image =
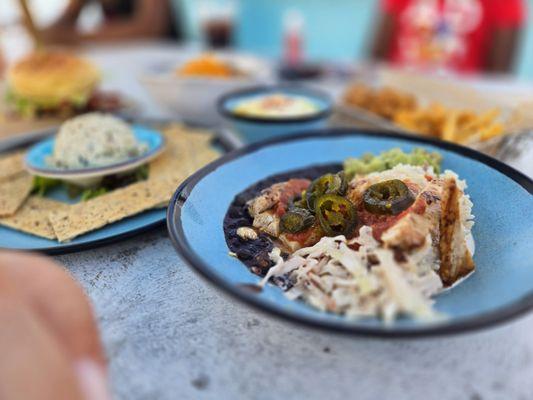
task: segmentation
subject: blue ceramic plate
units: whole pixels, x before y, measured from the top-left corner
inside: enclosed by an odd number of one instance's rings
[[[472,150],[448,143],[390,133],[375,133],[350,130],[329,130],[276,139],[253,145],[232,153],[200,170],[180,186],[171,201],[167,216],[168,228],[175,247],[189,264],[212,283],[249,304],[287,319],[330,330],[380,336],[418,336],[460,332],[483,327],[507,320],[533,308],[533,216],[533,182],[525,176],[500,162]],[[318,311],[303,303],[287,300],[279,287],[269,285],[261,292],[252,292],[249,285],[258,283],[260,278],[252,274],[239,260],[229,256],[223,232],[223,218],[235,195],[258,181],[271,175],[312,165],[339,162],[350,156],[360,156],[366,152],[378,153],[397,146],[406,151],[418,146],[443,154],[443,169],[451,169],[467,180],[469,193],[474,204],[473,212],[476,222],[473,232],[476,242],[476,273],[459,285],[437,297],[435,308],[449,316],[444,322],[424,323],[405,318],[388,327],[376,319],[349,320],[339,316]]]
[[[35,251],[43,252],[49,254],[62,254],[89,249],[126,239],[155,228],[164,224],[166,215],[166,210],[162,209],[150,210],[115,223],[106,226],[98,230],[80,236],[67,243],[61,243],[27,234],[5,227],[0,226],[0,249],[9,249]],[[235,148],[235,145],[229,138],[219,135],[214,144],[221,151],[226,152]],[[56,189],[46,196],[62,201],[71,202],[64,189]],[[142,130],[146,132],[153,132],[146,128],[136,127],[136,134]]]
[[[27,169],[33,174],[51,178],[76,181],[82,179],[96,178],[108,175],[127,172],[147,163],[161,153],[164,147],[164,140],[162,135],[157,131],[138,125],[133,125],[133,132],[138,142],[147,145],[147,151],[142,155],[124,161],[109,165],[98,167],[91,167],[80,169],[73,169],[65,170],[49,166],[47,160],[53,153],[55,142],[55,138],[46,139],[34,145],[28,152],[25,160]]]
[[[22,250],[29,251],[36,251],[48,254],[63,254],[90,249],[109,244],[132,237],[155,228],[164,224],[166,211],[162,209],[151,210],[106,226],[98,230],[80,236],[67,243],[59,243],[54,240],[50,240],[31,235],[5,227],[0,227],[0,249]],[[64,197],[63,193],[49,196],[56,199]]]

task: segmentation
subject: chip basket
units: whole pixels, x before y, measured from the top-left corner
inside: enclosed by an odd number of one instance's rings
[[[454,79],[439,77],[418,75],[408,72],[381,68],[368,85],[369,80],[363,77],[358,81],[353,81],[348,87],[353,84],[360,83],[375,88],[390,87],[415,95],[418,102],[422,107],[436,102],[452,109],[464,109],[482,113],[492,109],[497,109],[500,114],[497,120],[504,126],[504,134],[485,140],[474,139],[464,144],[472,148],[502,160],[503,155],[517,155],[531,140],[533,128],[533,102],[530,98],[522,99],[518,96],[496,96],[485,93]],[[335,111],[331,119],[331,124],[335,126],[351,126],[389,130],[406,134],[421,135],[419,133],[406,129],[383,117],[362,108],[343,102],[343,93],[335,106]]]

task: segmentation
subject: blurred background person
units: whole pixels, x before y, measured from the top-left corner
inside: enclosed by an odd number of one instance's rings
[[[40,256],[1,251],[0,258],[0,355],[0,399],[19,400],[109,400],[106,373],[106,360],[90,304],[82,289],[67,272],[49,259]]]
[[[286,16],[290,10],[298,10],[303,20],[300,44],[302,58],[312,62],[346,63],[365,62],[374,52],[375,59],[382,61],[392,61],[397,65],[401,63],[392,54],[392,49],[404,34],[395,39],[393,33],[375,35],[376,19],[398,20],[399,6],[392,7],[391,3],[414,4],[414,0],[379,1],[371,0],[337,0],[334,7],[326,7],[324,0],[252,0],[168,0],[175,26],[179,28],[183,42],[218,47],[230,46],[236,50],[255,54],[275,60],[281,59],[286,51]],[[513,54],[517,54],[516,75],[521,78],[533,79],[533,25],[524,22],[533,17],[533,0],[426,0],[430,4],[448,4],[450,9],[469,8],[472,3],[497,9],[484,26],[483,34],[474,33],[466,35],[473,40],[490,37],[492,61],[473,70],[479,72],[494,70],[498,63],[507,61],[507,66],[512,64]],[[0,11],[0,30],[3,29],[5,56],[9,62],[24,54],[23,36],[27,36],[27,31],[21,33],[19,0],[2,0]],[[103,27],[107,25],[105,16],[99,1],[79,0],[85,4],[82,8],[76,21],[76,27],[68,28],[84,38],[102,31]],[[69,8],[70,0],[27,0],[38,28],[56,26]],[[441,24],[438,42],[449,43],[442,47],[452,48],[456,46],[453,38],[446,38],[446,24]],[[523,41],[514,52],[513,46],[507,46],[509,35],[521,36],[519,27],[523,27]],[[425,46],[424,57],[439,58],[439,50],[430,50],[434,46]],[[478,54],[486,55],[487,50],[485,42],[480,42]],[[466,71],[474,68],[456,68],[457,62],[448,63],[453,70]],[[391,24],[390,31],[399,33],[399,27]],[[373,51],[369,52],[369,42],[377,43]],[[155,12],[160,0],[151,1]],[[468,48],[477,47],[467,40]],[[411,61],[402,61],[403,65],[412,65]],[[496,38],[492,37],[496,31],[502,32]],[[467,15],[475,15],[475,11],[466,11]],[[514,44],[520,41],[511,38],[510,43]],[[375,37],[383,39],[373,41],[368,39]],[[112,18],[108,23],[122,19]],[[457,13],[451,12],[452,20]],[[72,40],[67,37],[58,40]],[[442,62],[438,68],[444,69]],[[432,65],[425,63],[427,69]],[[511,4],[519,5],[514,9]],[[388,26],[382,22],[379,26]],[[501,42],[505,44],[491,46]]]
[[[169,0],[70,0],[62,15],[50,26],[40,31],[41,38],[45,44],[76,44],[82,42],[97,42],[148,39],[160,39],[177,40],[182,38],[181,27],[175,9]],[[101,9],[103,20],[101,25],[91,32],[81,32],[78,27],[78,20],[85,7],[95,4],[99,5]]]
[[[371,54],[374,60],[390,62],[397,65],[431,70],[438,69],[466,72],[494,72],[507,73],[512,71],[522,30],[525,24],[526,14],[526,5],[524,0],[381,0],[377,29],[372,47]]]

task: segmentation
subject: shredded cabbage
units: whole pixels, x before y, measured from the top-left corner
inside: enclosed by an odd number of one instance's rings
[[[432,251],[429,237],[426,246],[408,255],[405,262],[396,262],[393,250],[384,248],[372,237],[372,229],[364,225],[360,230],[358,237],[348,242],[344,236],[323,237],[316,245],[298,250],[284,260],[279,248],[274,248],[270,254],[272,260],[275,264],[260,283],[264,286],[270,278],[287,275],[293,285],[285,294],[291,299],[302,299],[319,310],[342,314],[350,318],[359,318],[367,316],[379,316],[386,322],[391,322],[399,315],[409,316],[419,319],[434,319],[440,316],[432,307],[433,303],[431,297],[442,291],[442,283],[433,264],[427,262],[428,255]],[[351,245],[358,245],[358,250],[351,249]]]

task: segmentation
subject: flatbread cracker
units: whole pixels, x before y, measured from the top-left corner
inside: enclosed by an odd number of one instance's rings
[[[195,163],[198,167],[198,169],[204,166],[220,157],[220,153],[219,153],[215,150],[209,148],[197,153],[195,159]]]
[[[68,204],[45,198],[38,196],[30,196],[18,211],[13,216],[0,218],[0,225],[6,226],[16,230],[31,234],[37,236],[52,240],[57,238],[49,221],[48,216],[52,211],[64,210],[68,208]]]
[[[170,175],[174,175],[177,171],[181,174],[190,175],[194,170],[194,163],[191,155],[186,146],[173,146],[167,143],[167,147],[163,153],[155,160],[150,164],[149,175],[149,179],[158,179]]]
[[[194,129],[186,128],[180,125],[173,125],[164,131],[167,147],[164,153],[151,163],[150,168],[150,179],[175,175],[177,170],[182,175],[188,176],[195,172],[206,164],[221,156],[218,152],[211,147],[211,142],[214,136],[207,131],[199,129]]]
[[[7,181],[0,182],[0,217],[13,216],[31,193],[33,179],[30,174],[24,172]]]
[[[24,152],[17,152],[6,155],[0,158],[0,182],[7,180],[23,172],[24,172]]]
[[[72,205],[65,210],[55,211],[49,214],[49,218],[56,236],[59,242],[68,241],[80,235],[94,230],[152,208],[167,204],[175,189],[175,182],[172,178],[139,182],[87,201]]]

